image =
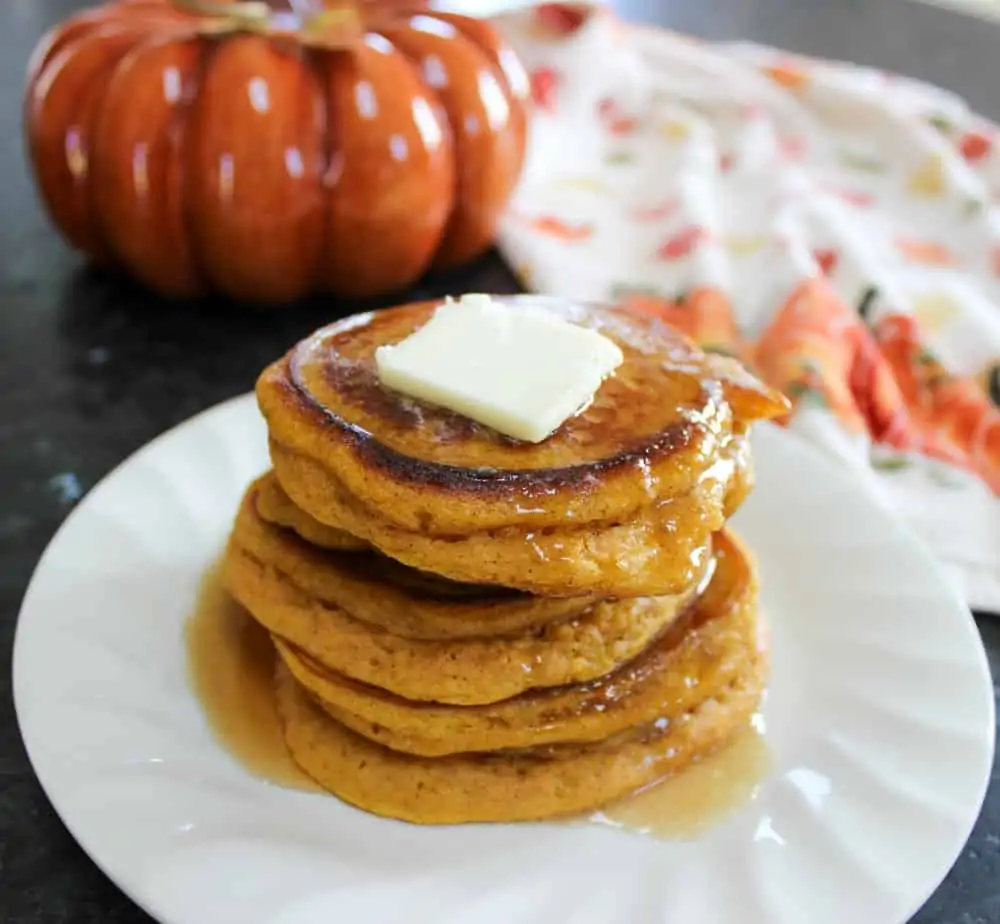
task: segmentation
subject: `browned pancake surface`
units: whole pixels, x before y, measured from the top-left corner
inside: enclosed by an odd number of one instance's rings
[[[420,303],[344,320],[314,333],[263,373],[256,388],[273,443],[316,462],[361,503],[404,529],[444,535],[511,526],[542,528],[572,522],[606,521],[627,515],[658,499],[685,493],[713,460],[736,419],[742,423],[783,413],[785,401],[737,367],[705,354],[675,330],[654,320],[637,318],[614,309],[543,300],[547,309],[610,337],[623,349],[624,363],[603,384],[587,410],[569,419],[552,437],[537,445],[509,439],[460,415],[416,401],[380,386],[373,357],[377,347],[398,342],[428,321],[437,303]],[[327,523],[320,496],[310,513]]]

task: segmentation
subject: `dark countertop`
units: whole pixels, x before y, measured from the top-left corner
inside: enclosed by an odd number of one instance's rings
[[[165,305],[126,283],[84,269],[45,222],[22,164],[19,109],[24,67],[33,44],[55,20],[84,4],[81,0],[4,0],[0,36],[0,364],[0,659],[9,664],[16,613],[30,574],[47,541],[78,498],[122,459],[163,430],[218,401],[248,390],[263,365],[308,331],[356,306],[317,300],[276,314],[249,313],[208,301],[183,308]],[[747,38],[810,53],[886,67],[944,85],[964,96],[978,109],[1000,120],[1000,26],[904,0],[632,0],[618,5],[632,18],[655,21],[708,38]],[[73,842],[46,801],[28,765],[15,725],[8,670],[0,672],[0,919],[8,924],[135,924],[149,920],[106,880]],[[1000,924],[1000,785],[995,767],[992,787],[976,830],[949,878],[913,920],[919,924]],[[496,256],[454,277],[430,282],[413,295],[427,297],[460,290],[516,291],[516,283]],[[995,677],[1000,671],[1000,618],[979,616]]]

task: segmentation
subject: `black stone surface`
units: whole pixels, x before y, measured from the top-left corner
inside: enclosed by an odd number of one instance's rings
[[[163,430],[218,401],[248,390],[261,367],[310,329],[357,306],[320,300],[275,313],[251,313],[212,301],[186,306],[166,305],[122,281],[89,271],[65,248],[41,214],[23,164],[20,131],[20,95],[25,64],[33,44],[52,23],[83,4],[80,0],[1,0],[0,5],[0,603],[0,660],[9,665],[17,609],[32,570],[50,536],[80,497],[117,463]],[[810,53],[886,67],[950,87],[993,118],[1000,118],[1000,27],[905,0],[632,0],[618,4],[625,14],[710,38],[747,38]],[[11,699],[9,670],[0,671],[0,922],[10,924],[138,924],[149,920],[97,870],[71,839],[45,799],[29,767],[17,731]],[[976,830],[950,876],[913,920],[919,924],[1000,924],[1000,787],[995,769],[992,787]],[[498,258],[492,255],[458,276],[430,281],[411,295],[420,296],[463,290],[514,291],[517,284]],[[995,676],[1000,666],[1000,619],[978,617]]]

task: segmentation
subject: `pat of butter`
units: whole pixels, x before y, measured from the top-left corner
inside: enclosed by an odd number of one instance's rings
[[[602,381],[620,365],[624,356],[617,345],[597,332],[570,323],[545,310],[493,302],[488,295],[465,295],[458,303],[448,300],[424,326],[396,345],[379,347],[375,355],[379,377],[385,385],[400,392],[459,413],[514,438],[535,443],[541,442],[591,402]]]

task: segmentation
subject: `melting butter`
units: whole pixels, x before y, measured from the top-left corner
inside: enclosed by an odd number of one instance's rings
[[[556,315],[539,309],[494,302],[487,294],[464,295],[458,302],[447,300],[424,326],[396,345],[380,347],[374,355],[380,379],[387,387],[461,414],[513,438],[538,444],[551,435],[561,424],[588,406],[602,383],[624,360],[620,347],[598,332],[569,323]]]

